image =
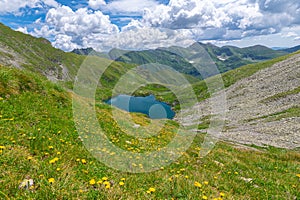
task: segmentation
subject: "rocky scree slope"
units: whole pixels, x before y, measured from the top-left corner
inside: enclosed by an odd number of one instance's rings
[[[300,53],[281,62],[277,63],[270,67],[259,71],[253,75],[237,82],[225,90],[227,98],[227,110],[224,130],[218,137],[223,140],[227,140],[245,144],[252,144],[262,146],[272,146],[284,148],[295,148],[300,147],[300,57]],[[189,109],[182,112],[188,113],[195,109],[199,110],[200,115],[196,115],[190,116],[185,114],[183,118],[178,115],[177,120],[184,124],[194,124],[200,121],[211,116],[210,99],[201,102]],[[201,132],[206,130],[196,130]]]

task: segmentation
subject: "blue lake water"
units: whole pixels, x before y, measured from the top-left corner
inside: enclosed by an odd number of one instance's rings
[[[154,119],[173,119],[175,115],[175,113],[168,104],[156,100],[155,96],[151,95],[144,97],[135,97],[127,95],[119,95],[117,96],[112,98],[106,101],[106,103],[112,105],[121,109],[129,112],[133,112],[142,113],[148,115],[149,118]]]

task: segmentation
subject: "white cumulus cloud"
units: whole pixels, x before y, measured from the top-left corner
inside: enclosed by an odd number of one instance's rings
[[[295,24],[300,24],[300,2],[295,0],[282,0],[272,1],[260,0],[256,1],[252,0],[240,0],[236,1],[230,0],[223,1],[215,0],[170,0],[169,5],[160,5],[153,9],[147,9],[143,17],[142,22],[147,25],[153,27],[160,27],[172,29],[191,29],[194,33],[198,31],[201,35],[196,35],[198,39],[209,39],[209,35],[211,35],[210,39],[214,39],[220,37],[220,39],[234,39],[248,36],[270,34],[277,33],[284,27]]]
[[[27,27],[20,27],[15,30],[23,33],[28,34],[28,32]]]
[[[159,5],[159,4],[157,1],[153,0],[112,0],[114,1],[110,1],[104,9],[110,12],[117,14],[123,14],[132,15],[141,14],[143,13],[145,8],[152,9]]]
[[[106,3],[104,0],[89,0],[88,4],[89,6],[90,7],[95,10],[99,9],[103,6],[107,4]]]
[[[193,0],[171,0],[167,5],[161,4],[154,0],[114,0],[107,3],[103,0],[88,0],[89,7],[79,9],[75,11],[67,6],[60,6],[50,9],[46,15],[46,19],[38,22],[42,24],[39,29],[36,28],[32,34],[45,37],[52,39],[54,45],[65,50],[72,50],[73,48],[92,47],[100,51],[108,50],[112,48],[135,49],[144,49],[175,45],[186,46],[190,44],[194,41],[221,41],[239,40],[246,37],[250,38],[267,35],[275,35],[280,33],[288,27],[300,27],[300,0],[294,0]],[[118,18],[140,15],[142,19],[132,19],[127,26],[123,26],[120,30],[116,25],[111,22],[109,15],[103,13],[103,12],[120,17]],[[286,32],[289,37],[298,39],[298,35]],[[296,31],[288,31],[297,33],[298,28]]]
[[[70,7],[66,6],[60,6],[57,8],[53,8],[48,11],[45,21],[41,28],[35,29],[33,34],[37,36],[54,37],[54,46],[61,48],[65,50],[71,50],[75,47],[88,47],[89,43],[86,39],[92,37],[97,38],[115,34],[119,32],[119,30],[117,26],[111,23],[108,15],[104,15],[101,11],[92,11],[85,8],[81,8],[75,11],[73,11]],[[92,39],[90,42],[93,43]]]
[[[15,14],[18,13],[21,8],[29,7],[30,8],[40,8],[44,6],[45,5],[51,7],[57,7],[60,5],[54,0],[14,0],[1,0],[0,3],[0,14],[4,14],[11,13]]]

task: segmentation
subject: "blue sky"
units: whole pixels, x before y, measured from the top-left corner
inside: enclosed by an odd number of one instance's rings
[[[175,45],[187,46],[196,41],[209,42],[220,46],[227,45],[234,45],[242,47],[260,44],[272,47],[289,47],[300,45],[300,2],[296,0],[178,0],[82,0],[75,1],[60,0],[0,0],[0,21],[16,30],[39,37],[44,37],[50,40],[55,47],[68,51],[77,48],[93,47],[99,51],[106,51],[112,48],[133,49],[144,49]]]

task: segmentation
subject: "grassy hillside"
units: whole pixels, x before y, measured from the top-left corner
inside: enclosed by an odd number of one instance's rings
[[[61,50],[57,49],[52,46],[50,42],[43,38],[36,38],[26,34],[12,30],[8,27],[0,23],[0,58],[1,64],[6,65],[16,66],[21,68],[25,68],[35,72],[38,72],[45,75],[49,75],[53,74],[58,80],[68,80],[73,79],[75,75],[77,70],[81,63],[84,59],[84,56],[81,56],[70,53],[66,53]],[[67,75],[64,77],[63,71],[64,67],[67,71]]]
[[[136,64],[128,64],[109,60],[100,54],[94,51],[90,48],[83,50],[75,50],[74,52],[84,55],[78,55],[74,53],[67,53],[53,47],[50,42],[43,38],[36,38],[20,32],[14,31],[8,27],[0,23],[0,63],[4,66],[11,66],[39,73],[54,81],[58,81],[65,86],[71,89],[73,85],[73,82],[79,68],[86,59],[86,54],[93,55],[93,64],[99,65],[99,68],[108,67],[105,71],[100,82],[101,86],[98,90],[98,97],[103,100],[108,98],[112,95],[107,91],[112,88],[119,79],[123,75],[129,70],[136,66]],[[197,78],[187,75],[184,76],[192,83],[198,82]],[[117,56],[119,50],[112,50],[109,56]]]
[[[139,174],[133,174],[123,173],[109,168],[92,157],[83,145],[76,131],[72,117],[71,95],[59,86],[48,81],[39,75],[6,67],[0,67],[0,136],[0,146],[1,150],[0,159],[1,166],[0,177],[0,198],[5,199],[129,199],[211,199],[215,198],[224,199],[282,199],[299,197],[300,185],[299,151],[291,151],[273,148],[257,149],[236,146],[222,142],[218,143],[216,147],[207,157],[200,159],[198,153],[203,136],[199,134],[190,148],[178,161],[153,173]],[[146,150],[155,150],[170,140],[173,135],[174,123],[167,123],[164,134],[143,140],[136,146],[135,139],[125,134],[116,134],[122,132],[115,125],[111,116],[111,109],[100,102],[97,105],[97,114],[100,125],[106,128],[108,137],[117,145],[134,152],[146,148]],[[34,186],[27,188],[18,188],[24,179],[34,179]],[[143,126],[149,123],[147,118],[140,115],[134,115],[136,122]],[[135,167],[140,167],[137,159]],[[129,140],[131,144],[125,142]]]

